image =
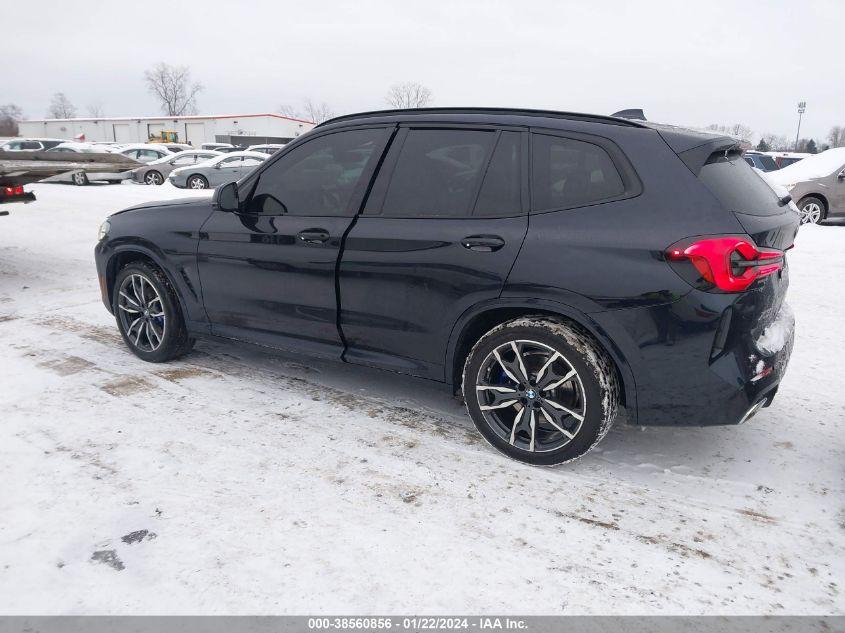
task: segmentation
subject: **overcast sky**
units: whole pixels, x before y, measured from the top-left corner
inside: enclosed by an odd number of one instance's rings
[[[161,112],[143,83],[143,71],[160,61],[191,67],[194,78],[206,86],[199,99],[200,114],[236,114],[276,112],[282,103],[297,106],[306,98],[327,102],[336,113],[384,108],[387,88],[395,82],[416,81],[432,89],[435,105],[517,106],[609,114],[621,108],[642,107],[650,120],[689,125],[745,123],[758,133],[776,133],[795,138],[798,100],[808,101],[801,136],[824,138],[832,125],[845,125],[845,51],[842,47],[845,0],[745,1],[550,1],[410,2],[401,0],[344,2],[207,0],[184,2],[37,1],[16,2],[0,38],[0,60],[5,71],[0,103],[18,103],[28,118],[44,118],[52,93],[65,91],[83,116],[88,103],[102,102],[106,116],[145,116]]]

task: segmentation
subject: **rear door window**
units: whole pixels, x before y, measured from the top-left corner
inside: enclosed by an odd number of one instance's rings
[[[739,153],[733,152],[727,154],[720,152],[711,156],[702,168],[699,177],[702,182],[718,200],[724,206],[733,212],[754,215],[777,215],[783,213],[788,207],[779,205],[779,199],[772,187],[744,161]]]
[[[465,217],[469,215],[486,165],[497,136],[495,131],[455,129],[410,129],[400,152],[388,186],[382,210],[384,217]]]
[[[557,210],[587,205],[615,198],[625,194],[625,185],[609,154],[600,145],[572,139],[534,133],[532,155],[533,170],[532,181],[533,207],[535,211]]]
[[[157,151],[153,150],[140,149],[138,152],[138,158],[143,161],[149,161],[156,160],[164,156]]]
[[[473,212],[473,216],[497,216],[518,215],[522,212],[521,195],[521,175],[522,167],[521,150],[522,134],[510,131],[503,131],[499,138],[484,177],[483,183]]]

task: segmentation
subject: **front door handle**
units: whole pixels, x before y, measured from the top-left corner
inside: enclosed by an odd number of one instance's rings
[[[475,235],[466,237],[461,240],[461,245],[466,249],[479,252],[493,252],[499,250],[505,245],[505,241],[501,237],[494,235]]]
[[[323,229],[316,228],[314,229],[308,229],[301,231],[296,235],[299,240],[308,244],[318,244],[325,243],[330,237],[329,233]]]

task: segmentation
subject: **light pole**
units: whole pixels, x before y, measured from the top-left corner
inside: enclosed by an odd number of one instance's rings
[[[802,116],[806,109],[806,101],[802,101],[798,103],[797,111],[799,115],[798,128],[796,134],[795,144],[794,148],[797,153],[798,147],[798,141],[799,139]]]

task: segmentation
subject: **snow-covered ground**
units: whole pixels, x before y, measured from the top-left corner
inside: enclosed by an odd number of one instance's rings
[[[804,227],[791,254],[791,299],[799,329],[790,367],[774,404],[742,427],[690,429],[616,427],[597,450],[573,465],[539,470],[506,459],[481,442],[459,403],[438,388],[392,375],[202,341],[190,356],[168,365],[147,365],[126,351],[99,296],[92,256],[97,227],[109,212],[144,200],[193,194],[163,187],[36,185],[37,203],[9,206],[0,224],[0,613],[378,613],[497,613],[845,614],[845,356],[842,341],[845,306],[845,225]]]

